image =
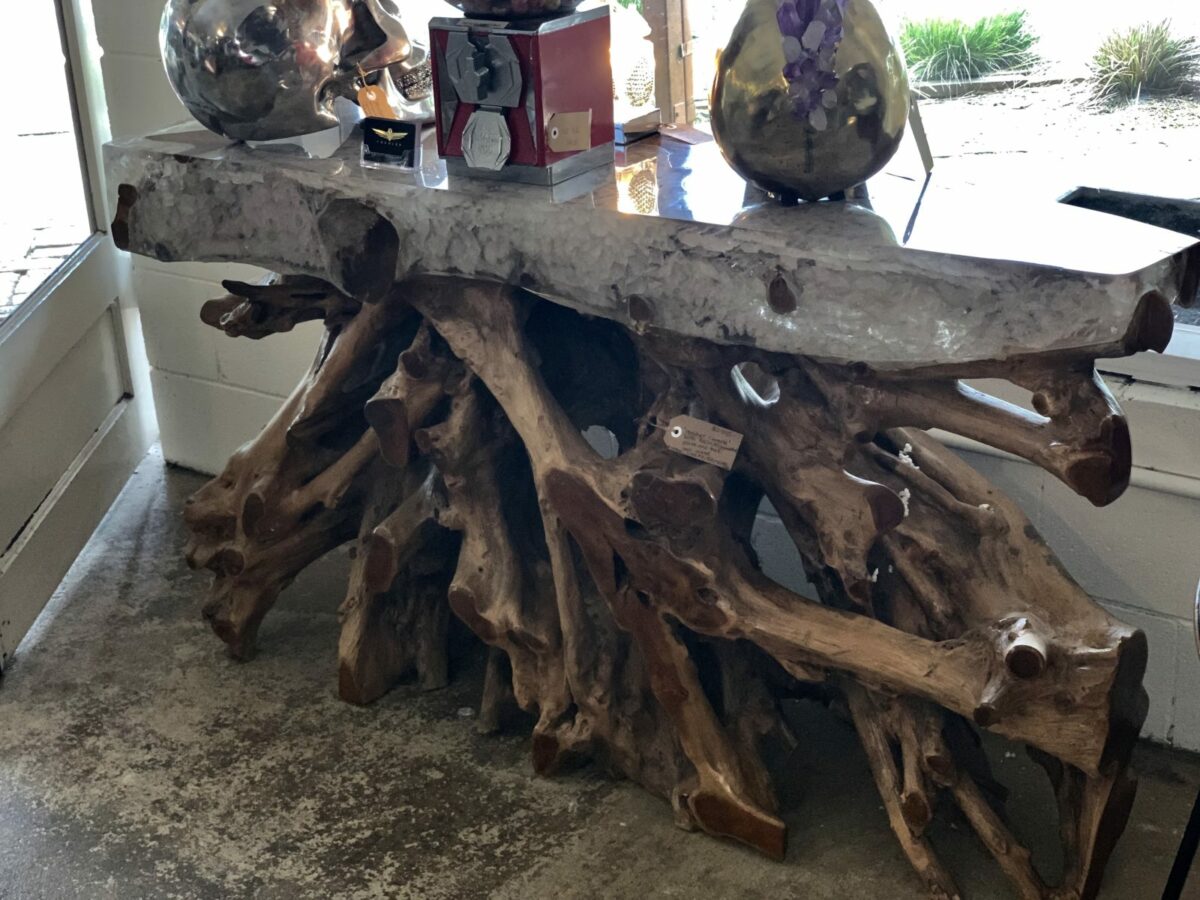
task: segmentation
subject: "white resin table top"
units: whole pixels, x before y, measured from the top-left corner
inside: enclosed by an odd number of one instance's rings
[[[1155,289],[1174,302],[1200,275],[1200,248],[1187,236],[1105,214],[1023,196],[1019,185],[997,185],[993,191],[943,185],[900,161],[867,184],[867,199],[783,207],[752,189],[723,162],[715,143],[692,145],[664,137],[647,139],[617,152],[616,163],[550,188],[448,176],[427,132],[425,162],[417,174],[363,169],[354,138],[329,160],[245,147],[192,128],[109,145],[107,157],[111,185],[130,184],[138,193],[128,224],[130,250],[165,259],[252,262],[280,271],[318,275],[347,288],[344,256],[358,237],[356,220],[327,215],[332,204],[351,202],[396,230],[395,280],[419,274],[447,274],[508,281],[587,313],[713,340],[889,368],[949,365],[1035,353],[1110,347],[1127,332],[1141,297]]]

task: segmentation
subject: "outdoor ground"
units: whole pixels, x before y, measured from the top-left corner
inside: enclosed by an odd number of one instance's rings
[[[1067,83],[1013,88],[985,94],[921,102],[920,107],[940,177],[949,174],[968,183],[1002,185],[1006,190],[1089,184],[1200,200],[1200,98],[1149,99],[1140,103],[1105,106],[1092,102],[1086,83]]]
[[[65,69],[62,61],[54,5],[50,0],[22,4],[19,16],[0,30],[0,78],[7,87],[0,123],[0,324],[17,308],[28,296],[91,232],[79,163]]]
[[[1060,196],[1077,187],[1097,187],[1200,201],[1200,96],[1150,100],[1108,107],[1092,102],[1086,83],[1068,82],[1040,86],[1019,87],[985,94],[920,102],[921,113],[935,159],[935,171],[940,182],[967,183],[986,190],[1023,193],[1045,197]],[[1176,309],[1179,322],[1200,326],[1200,309]]]
[[[987,93],[921,101],[922,116],[935,158],[937,177],[942,184],[961,182],[982,190],[1041,198],[1062,196],[1075,187],[1090,186],[1200,201],[1200,84],[1194,96],[1101,107],[1093,101],[1086,79],[1089,59],[1107,34],[1134,24],[1171,19],[1177,34],[1200,36],[1200,4],[1168,0],[1141,0],[1136,4],[1063,0],[876,0],[876,5],[894,30],[904,19],[959,18],[969,21],[1006,10],[1025,9],[1042,58],[1031,80],[1035,84]],[[727,0],[689,0],[694,42],[695,82],[701,116],[707,116],[707,93],[715,71],[716,55],[736,23],[744,4]],[[1178,310],[1178,321],[1200,326],[1200,310]]]
[[[78,159],[73,132],[60,130],[42,134],[22,133],[0,134],[0,177],[3,181],[3,212],[0,218],[0,324],[77,248],[90,232],[78,172]],[[0,132],[15,125],[7,116],[0,116]]]

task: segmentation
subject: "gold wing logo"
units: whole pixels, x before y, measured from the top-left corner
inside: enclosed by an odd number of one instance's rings
[[[387,130],[383,130],[376,128],[372,129],[375,134],[381,138],[389,142],[393,142],[402,138],[405,137],[404,133],[394,131],[390,126]]]

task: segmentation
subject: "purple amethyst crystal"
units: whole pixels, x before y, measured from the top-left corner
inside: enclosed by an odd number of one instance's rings
[[[824,130],[828,124],[827,111],[837,105],[836,90],[839,80],[836,74],[836,56],[844,35],[843,16],[847,0],[779,0],[777,19],[783,39],[783,48],[786,61],[783,72],[788,83],[796,117],[807,122],[816,130]]]

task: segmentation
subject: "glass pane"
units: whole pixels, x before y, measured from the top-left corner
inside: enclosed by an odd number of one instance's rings
[[[92,232],[77,147],[73,114],[54,1],[21,4],[20,22],[0,30],[0,82],[6,85],[4,109],[0,116],[0,197],[4,198],[0,220],[0,323],[8,317]]]
[[[1042,0],[875,0],[875,5],[904,41],[915,88],[925,98],[920,105],[939,180],[1007,193],[1017,188],[1024,196],[1058,198],[1081,186],[1185,201],[1158,211],[1138,199],[1105,210],[1200,237],[1200,3],[1163,0],[1118,3]],[[716,52],[725,44],[744,6],[744,0],[687,0],[692,27],[698,119],[705,119]],[[1200,325],[1200,310],[1177,310],[1181,322]]]
[[[921,89],[932,96],[921,104],[939,176],[996,187],[1016,185],[1040,195],[1061,194],[1080,186],[1194,202],[1200,195],[1200,5],[1172,0],[1141,0],[1137,3],[1065,3],[1060,0],[1030,0],[1021,7],[999,0],[890,0],[892,15],[908,24],[909,35],[929,21],[958,18],[970,26],[990,17],[993,31],[1001,13],[1024,10],[1022,34],[1033,40],[1029,60],[955,78],[957,91]],[[1200,236],[1200,203],[1160,206],[1117,194],[1095,208]],[[1197,314],[1177,307],[1179,321],[1196,323]],[[990,82],[1000,89],[981,93],[978,85]],[[910,69],[920,63],[910,51]]]
[[[744,3],[739,0],[687,0],[689,21],[693,35],[692,46],[693,84],[695,93],[696,125],[706,128],[709,120],[709,93],[715,77],[717,56],[726,43],[744,8]]]

